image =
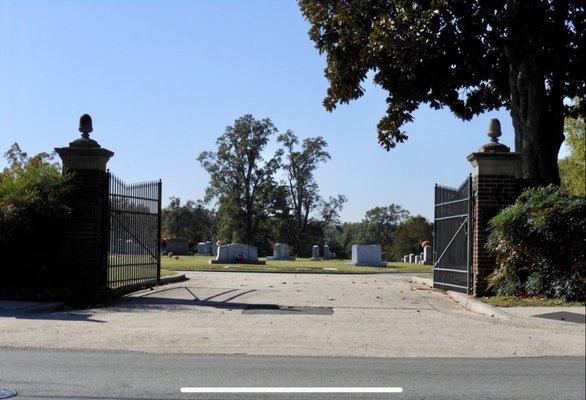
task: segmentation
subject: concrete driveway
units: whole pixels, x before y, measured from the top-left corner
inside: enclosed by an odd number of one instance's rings
[[[585,325],[523,318],[501,320],[466,311],[440,292],[407,282],[408,277],[396,274],[372,275],[349,275],[188,272],[189,281],[133,294],[108,307],[64,312],[24,314],[0,318],[0,346],[139,351],[158,353],[218,353],[225,354],[408,357],[497,357],[566,355],[583,356],[585,349]]]

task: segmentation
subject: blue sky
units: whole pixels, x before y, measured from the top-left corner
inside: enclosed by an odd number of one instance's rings
[[[349,200],[342,214],[344,220],[359,221],[368,208],[396,203],[416,214],[433,217],[433,183],[456,186],[472,171],[465,157],[485,143],[488,119],[497,117],[503,125],[503,143],[513,147],[513,131],[508,111],[492,112],[468,122],[456,120],[448,110],[435,111],[422,106],[415,114],[415,121],[405,127],[410,139],[387,153],[377,144],[376,125],[385,111],[385,92],[365,81],[366,96],[329,114],[321,105],[328,85],[323,75],[325,57],[318,54],[307,34],[308,26],[294,1],[145,1],[1,1],[0,6],[0,150],[5,151],[14,141],[31,154],[66,145],[78,136],[77,125],[80,114],[90,113],[94,121],[93,138],[116,154],[109,164],[111,171],[128,182],[162,178],[165,196],[200,199],[209,179],[195,158],[201,151],[214,149],[216,138],[239,116],[249,113],[258,118],[270,117],[280,130],[292,129],[301,138],[320,135],[326,139],[332,159],[316,172],[322,195],[345,194]]]

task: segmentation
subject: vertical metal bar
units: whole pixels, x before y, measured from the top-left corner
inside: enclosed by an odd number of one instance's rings
[[[472,181],[472,177],[473,176],[469,175],[468,180],[468,213],[467,236],[467,286],[466,293],[470,294],[471,283],[472,255],[473,231],[473,202]]]
[[[131,260],[132,268],[130,279],[130,284],[132,285],[136,284],[136,280],[138,275],[137,269],[135,244],[136,240],[135,237],[137,231],[136,226],[136,215],[132,212],[136,208],[136,204],[137,200],[135,198],[137,195],[137,189],[132,185],[127,187],[131,198],[127,212],[130,211],[128,214],[130,218],[130,233],[129,238],[131,245],[129,249],[130,256]]]
[[[156,246],[157,250],[157,285],[160,284],[161,272],[161,223],[162,189],[162,182],[159,178],[158,184],[157,197],[157,242]]]
[[[109,273],[110,267],[109,260],[111,248],[110,233],[111,228],[110,209],[110,205],[111,197],[110,198],[111,175],[109,169],[106,174],[106,190],[105,199],[106,203],[104,208],[105,210],[104,220],[105,238],[104,242],[106,247],[105,250],[105,258],[104,262],[105,274],[105,284],[106,288],[109,287],[110,280]]]
[[[121,224],[123,216],[122,211],[123,205],[122,201],[124,200],[118,196],[117,199],[117,210],[116,214],[117,218],[117,222],[116,226],[117,232],[117,245],[118,245],[116,274],[116,287],[120,287],[121,271],[121,263],[122,265],[121,258],[123,257],[124,245],[123,236],[123,232],[121,229]],[[120,180],[116,179],[116,191],[117,195],[120,194],[120,188],[119,181]]]
[[[432,283],[435,287],[436,278],[435,273],[436,273],[435,269],[437,242],[438,238],[437,225],[438,221],[436,221],[437,215],[437,209],[436,205],[438,204],[438,187],[436,182],[434,189],[434,235],[432,243],[433,248],[432,249],[433,268],[432,271]]]

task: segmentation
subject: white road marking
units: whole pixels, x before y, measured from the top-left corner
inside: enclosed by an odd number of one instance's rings
[[[404,388],[398,387],[183,387],[179,390],[183,393],[347,393],[402,393]]]

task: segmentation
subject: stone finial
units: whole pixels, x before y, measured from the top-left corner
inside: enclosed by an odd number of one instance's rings
[[[490,138],[491,142],[498,143],[498,139],[502,134],[500,121],[498,119],[494,118],[490,120],[489,124],[489,128],[487,134]]]
[[[479,151],[482,152],[510,152],[510,148],[503,144],[499,143],[498,139],[502,134],[500,121],[495,118],[490,120],[487,134],[490,138],[490,142],[482,146]]]
[[[94,140],[89,137],[89,133],[93,131],[92,120],[88,114],[85,114],[80,117],[79,124],[79,130],[82,134],[81,137],[69,143],[69,147],[54,148],[62,160],[63,170],[98,170],[106,172],[106,165],[108,160],[115,154],[111,151],[103,148]]]
[[[80,117],[79,124],[79,131],[82,132],[82,138],[87,140],[89,139],[89,135],[93,130],[92,123],[92,119],[90,115],[88,114],[84,114]]]
[[[91,147],[100,148],[100,145],[94,140],[90,138],[89,133],[93,131],[93,125],[91,116],[88,114],[83,114],[79,120],[79,127],[78,129],[81,133],[81,138],[79,138],[70,143],[70,147]]]

